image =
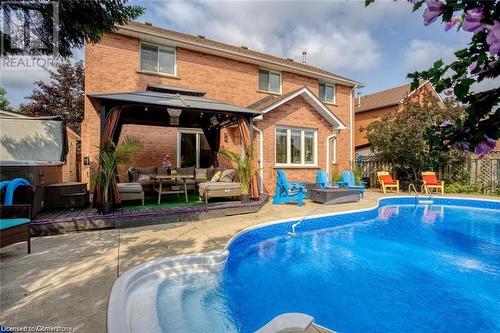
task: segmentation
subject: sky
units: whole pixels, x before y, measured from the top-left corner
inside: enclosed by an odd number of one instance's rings
[[[307,63],[325,69],[363,83],[366,87],[360,90],[363,95],[408,83],[407,73],[428,68],[441,57],[446,61],[452,60],[454,51],[466,46],[472,35],[467,32],[452,30],[445,32],[439,20],[427,27],[423,26],[422,9],[412,14],[412,6],[406,1],[379,0],[365,9],[363,1],[226,1],[147,1],[131,0],[130,4],[138,4],[145,8],[145,12],[137,21],[142,22],[147,21],[157,26],[196,35],[200,34],[210,39],[239,46],[244,45],[251,49],[298,61],[302,61],[302,51],[307,51]],[[7,88],[7,95],[12,105],[17,106],[32,92],[34,81],[48,79],[47,72],[42,71],[8,72],[0,74],[0,86]],[[75,50],[75,60],[83,58],[84,50]],[[484,83],[484,87],[499,85],[497,81]]]

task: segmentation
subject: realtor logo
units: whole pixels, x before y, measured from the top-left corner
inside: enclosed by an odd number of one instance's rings
[[[58,32],[59,20],[59,1],[2,1],[0,5],[0,11],[3,21],[1,28],[1,53],[2,59],[0,68],[5,69],[28,69],[38,67],[43,67],[49,65],[49,56],[52,64],[53,58],[58,56],[59,36]]]

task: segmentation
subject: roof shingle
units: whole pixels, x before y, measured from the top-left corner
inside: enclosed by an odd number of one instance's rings
[[[145,30],[161,34],[168,38],[169,37],[189,42],[193,42],[207,46],[216,47],[228,51],[237,53],[244,56],[250,56],[258,58],[264,61],[272,61],[287,66],[291,66],[298,70],[309,71],[321,75],[333,77],[342,81],[346,81],[359,86],[363,86],[363,84],[343,76],[327,71],[311,65],[293,61],[289,59],[275,56],[256,51],[251,50],[245,47],[240,47],[227,44],[208,39],[201,35],[196,36],[150,25],[133,21],[129,21],[126,26],[130,27]]]
[[[362,112],[381,107],[389,106],[399,104],[403,99],[407,97],[411,90],[410,84],[407,84],[389,89],[372,94],[360,97],[360,104],[356,106],[355,112],[357,113]]]

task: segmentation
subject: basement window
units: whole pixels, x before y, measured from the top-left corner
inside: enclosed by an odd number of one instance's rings
[[[141,44],[140,58],[140,67],[142,71],[164,74],[172,75],[176,75],[176,52],[175,48],[145,44]]]

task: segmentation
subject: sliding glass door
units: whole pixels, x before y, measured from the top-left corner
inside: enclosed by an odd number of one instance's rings
[[[206,138],[202,131],[192,130],[179,130],[177,138],[177,165],[181,167],[187,167],[208,168],[213,160],[213,154]]]

